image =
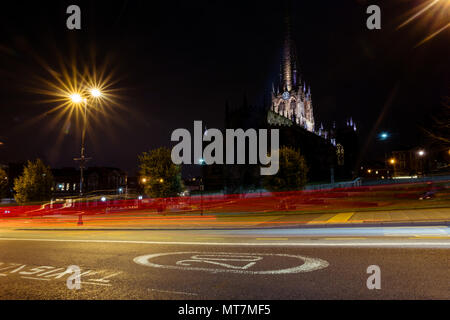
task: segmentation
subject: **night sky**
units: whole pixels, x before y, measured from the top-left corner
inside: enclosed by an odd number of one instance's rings
[[[138,154],[161,145],[170,146],[170,133],[177,128],[193,129],[193,120],[203,120],[207,127],[224,127],[225,101],[232,107],[238,107],[246,95],[250,104],[261,105],[278,76],[283,36],[283,17],[285,12],[281,1],[75,1],[36,1],[2,4],[1,20],[0,67],[0,163],[16,162],[39,157],[54,167],[75,166],[73,158],[79,155],[80,129],[74,119],[67,125],[53,113],[47,113],[56,105],[36,91],[49,88],[40,79],[52,79],[45,65],[59,72],[59,59],[68,64],[76,58],[78,68],[105,64],[113,79],[117,105],[111,105],[105,114],[96,114],[90,125],[87,141],[87,154],[93,158],[89,165],[116,166],[135,174]],[[421,126],[430,126],[430,115],[436,113],[448,92],[449,58],[448,29],[419,46],[414,46],[449,22],[449,9],[438,11],[439,5],[397,31],[398,26],[414,13],[414,8],[428,1],[362,1],[294,1],[291,13],[293,21],[292,29],[302,75],[311,86],[316,123],[329,127],[335,119],[339,127],[352,115],[360,131],[362,158],[368,160],[380,155],[380,142],[369,133],[386,130],[392,133],[389,148],[404,149],[425,143]],[[366,6],[379,3],[382,11],[382,30],[366,29]],[[66,7],[74,3],[81,7],[82,30],[66,29]]]

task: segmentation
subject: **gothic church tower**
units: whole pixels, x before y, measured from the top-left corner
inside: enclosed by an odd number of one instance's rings
[[[285,20],[286,31],[283,44],[282,59],[280,67],[280,80],[278,84],[272,86],[272,106],[268,113],[268,123],[274,125],[291,125],[295,124],[301,126],[311,132],[315,132],[315,126],[311,93],[310,89],[302,79],[297,64],[297,58],[294,44],[291,37],[291,30],[289,14],[287,14]]]

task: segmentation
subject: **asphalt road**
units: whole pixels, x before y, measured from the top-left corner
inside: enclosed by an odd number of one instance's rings
[[[449,261],[450,246],[448,225],[427,227],[355,228],[237,230],[145,231],[128,230],[86,231],[0,230],[0,299],[260,299],[449,299]],[[367,267],[377,265],[380,269],[381,289],[369,290],[367,286]],[[81,268],[81,289],[68,289],[67,280],[74,275],[66,271],[71,264]]]

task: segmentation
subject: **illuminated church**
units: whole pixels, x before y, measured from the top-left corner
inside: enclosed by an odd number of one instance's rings
[[[270,128],[280,128],[280,145],[289,146],[300,150],[304,156],[310,169],[310,180],[325,180],[334,175],[338,178],[350,178],[354,176],[358,145],[358,141],[356,124],[352,118],[348,119],[346,125],[337,127],[335,121],[329,130],[324,129],[323,123],[316,124],[312,99],[311,88],[302,76],[298,63],[296,48],[291,34],[290,15],[288,10],[285,19],[285,32],[282,43],[282,55],[280,63],[280,72],[278,82],[272,84],[270,106],[266,112],[266,125]]]
[[[335,178],[341,180],[354,178],[356,174],[356,166],[358,151],[358,138],[356,130],[356,125],[352,118],[348,119],[346,125],[338,126],[334,122],[330,129],[326,129],[314,116],[311,88],[302,76],[298,63],[296,49],[291,36],[289,18],[288,14],[285,21],[286,30],[281,42],[282,52],[279,78],[272,86],[271,92],[263,101],[263,105],[254,105],[249,103],[245,97],[243,103],[235,109],[226,104],[225,109],[225,128],[243,129],[256,128],[279,129],[279,146],[286,146],[299,150],[304,157],[308,167],[308,181],[334,182]],[[240,192],[244,189],[259,188],[261,179],[258,165],[214,165],[212,166],[204,166],[205,182],[205,188],[209,190],[221,189],[223,185],[228,192]]]
[[[301,77],[297,64],[297,59],[294,45],[290,35],[290,28],[287,22],[287,30],[284,40],[279,83],[276,85],[272,84],[272,105],[269,111],[267,120],[270,125],[283,125],[296,124],[301,126],[310,132],[315,132],[315,125],[311,92],[310,88]]]

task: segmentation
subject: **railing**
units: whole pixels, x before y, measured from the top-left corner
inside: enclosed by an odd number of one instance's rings
[[[381,185],[396,184],[415,183],[438,182],[450,181],[450,175],[437,175],[435,176],[418,176],[406,177],[408,176],[402,177],[394,177],[390,179],[386,179],[368,180],[364,179],[362,182],[362,186],[372,186]]]
[[[362,185],[362,181],[359,177],[351,181],[347,181],[339,182],[324,184],[314,184],[306,185],[303,190],[325,190],[341,188],[349,188],[358,187]]]

